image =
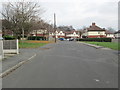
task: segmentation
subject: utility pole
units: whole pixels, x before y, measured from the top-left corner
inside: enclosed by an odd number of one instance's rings
[[[54,28],[55,40],[55,44],[56,42],[56,14],[54,12]]]
[[[23,8],[23,3],[25,2],[22,2],[22,40],[24,40],[24,31],[23,22],[24,24],[23,15],[24,15]]]

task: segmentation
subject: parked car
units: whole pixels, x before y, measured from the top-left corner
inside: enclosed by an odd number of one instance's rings
[[[58,40],[62,41],[66,40],[64,38],[59,38]]]
[[[69,41],[69,38],[65,39],[68,41]]]
[[[69,41],[74,41],[74,38],[70,38]]]

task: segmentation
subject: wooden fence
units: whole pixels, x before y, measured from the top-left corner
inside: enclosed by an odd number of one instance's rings
[[[18,40],[3,40],[3,50],[5,54],[8,53],[14,54],[12,53],[17,54],[19,53],[19,51]]]

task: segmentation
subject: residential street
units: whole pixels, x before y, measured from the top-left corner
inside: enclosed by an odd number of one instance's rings
[[[98,49],[79,43],[72,41],[60,41],[62,42],[58,42],[55,44],[49,44],[41,48],[44,48],[36,51],[39,51],[37,52],[36,53],[36,57],[33,58],[28,62],[24,64],[20,67],[5,77],[3,79],[3,88],[117,88],[118,86],[118,66],[117,61],[118,63],[118,58],[117,51],[104,49]]]

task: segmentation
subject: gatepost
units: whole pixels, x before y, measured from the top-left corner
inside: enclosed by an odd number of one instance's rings
[[[3,40],[2,35],[2,30],[0,30],[0,61],[2,59],[4,55],[3,54],[3,43],[2,38]]]

